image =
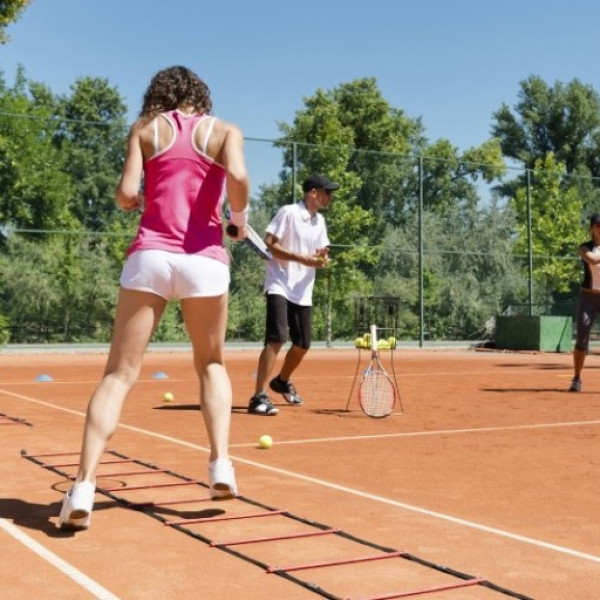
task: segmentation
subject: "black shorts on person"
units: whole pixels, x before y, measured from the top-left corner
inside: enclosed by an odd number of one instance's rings
[[[303,306],[290,302],[283,295],[266,293],[267,308],[266,313],[266,326],[265,343],[285,343],[287,339],[287,331],[289,327],[289,335],[293,344],[304,349],[309,349],[312,341],[312,306]]]

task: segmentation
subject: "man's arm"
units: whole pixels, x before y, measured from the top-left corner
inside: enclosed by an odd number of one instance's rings
[[[264,239],[266,245],[274,257],[281,260],[298,262],[309,267],[320,268],[326,266],[329,261],[327,254],[328,249],[322,249],[318,251],[313,255],[306,255],[293,252],[282,246],[277,237],[272,234],[267,233]]]

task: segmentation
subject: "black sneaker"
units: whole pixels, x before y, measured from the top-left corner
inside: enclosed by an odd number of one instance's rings
[[[573,378],[571,382],[571,387],[570,385],[569,391],[574,392],[580,392],[582,387],[582,383],[581,379],[577,378]]]
[[[251,398],[248,409],[248,413],[265,416],[274,416],[280,411],[271,402],[266,393],[262,393],[256,394]]]
[[[282,380],[277,376],[270,381],[269,385],[271,389],[275,392],[282,394],[285,399],[288,403],[293,404],[299,405],[303,403],[303,401],[299,396],[290,380],[286,382]]]

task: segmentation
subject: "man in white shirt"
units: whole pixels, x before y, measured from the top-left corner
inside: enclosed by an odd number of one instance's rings
[[[271,390],[282,395],[289,404],[298,405],[303,403],[290,380],[292,374],[300,364],[310,346],[312,338],[312,299],[316,270],[327,266],[330,243],[324,218],[318,211],[327,208],[331,203],[333,191],[339,189],[339,184],[320,174],[314,174],[303,182],[304,197],[300,202],[281,207],[266,228],[265,242],[274,258],[267,262],[264,288],[267,303],[265,344],[259,359],[255,389],[255,393],[250,400],[248,412],[259,415],[272,416],[279,413],[265,391],[267,380],[274,366],[277,355],[287,339],[288,329],[292,344],[285,356],[281,371],[268,383]]]

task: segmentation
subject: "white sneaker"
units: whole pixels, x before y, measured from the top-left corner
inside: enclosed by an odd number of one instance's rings
[[[59,527],[62,529],[87,529],[90,523],[95,494],[95,485],[88,482],[81,482],[72,486],[65,496],[63,502],[59,518]]]
[[[235,476],[234,469],[230,460],[219,458],[210,463],[209,468],[210,495],[212,499],[220,498],[223,499],[231,499],[238,495],[238,491]]]

